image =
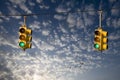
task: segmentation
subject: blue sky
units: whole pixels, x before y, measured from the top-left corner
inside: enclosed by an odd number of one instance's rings
[[[120,36],[120,0],[1,0],[0,3],[0,17],[0,79],[5,80],[3,79],[12,80],[119,80],[120,78],[119,74],[120,74]],[[20,27],[23,23],[23,16],[6,16],[9,15],[20,15],[23,14],[41,14],[37,15],[27,16],[26,24],[28,28],[31,28],[33,32],[32,37],[32,48],[25,51],[22,50],[18,45],[19,36],[18,32]],[[108,50],[101,52],[94,50],[93,46],[94,34],[94,30],[98,28],[99,22],[99,17],[98,12],[99,8],[103,10],[102,19],[102,26],[103,30],[108,31]]]

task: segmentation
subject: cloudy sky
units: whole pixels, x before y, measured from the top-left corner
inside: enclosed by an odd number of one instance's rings
[[[120,75],[120,0],[0,0],[0,80],[119,80],[120,78],[119,73]],[[103,10],[102,19],[102,26],[103,30],[108,31],[108,50],[101,52],[94,50],[93,46],[94,34],[94,30],[98,28],[99,22],[99,16],[97,11],[101,9]],[[25,15],[28,14],[40,14],[36,15],[27,16],[26,24],[28,28],[31,28],[33,32],[32,37],[32,48],[24,51],[20,48],[18,44],[19,36],[18,32],[20,27],[23,23],[23,16],[14,16],[17,15]],[[9,15],[15,15],[13,16],[7,16]]]

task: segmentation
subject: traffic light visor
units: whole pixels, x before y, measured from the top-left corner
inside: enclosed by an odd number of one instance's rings
[[[19,45],[21,47],[25,47],[25,43],[24,42],[20,42]]]

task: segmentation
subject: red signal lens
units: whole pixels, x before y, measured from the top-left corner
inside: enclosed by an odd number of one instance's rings
[[[22,33],[25,33],[25,29],[23,28],[22,27],[19,31]]]
[[[99,31],[95,31],[95,35],[100,35],[100,32]]]

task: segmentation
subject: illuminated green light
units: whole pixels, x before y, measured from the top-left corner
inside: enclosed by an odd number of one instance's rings
[[[24,47],[25,45],[25,43],[24,42],[20,42],[19,45],[20,47]]]
[[[98,49],[100,47],[99,44],[94,44],[94,48]]]

